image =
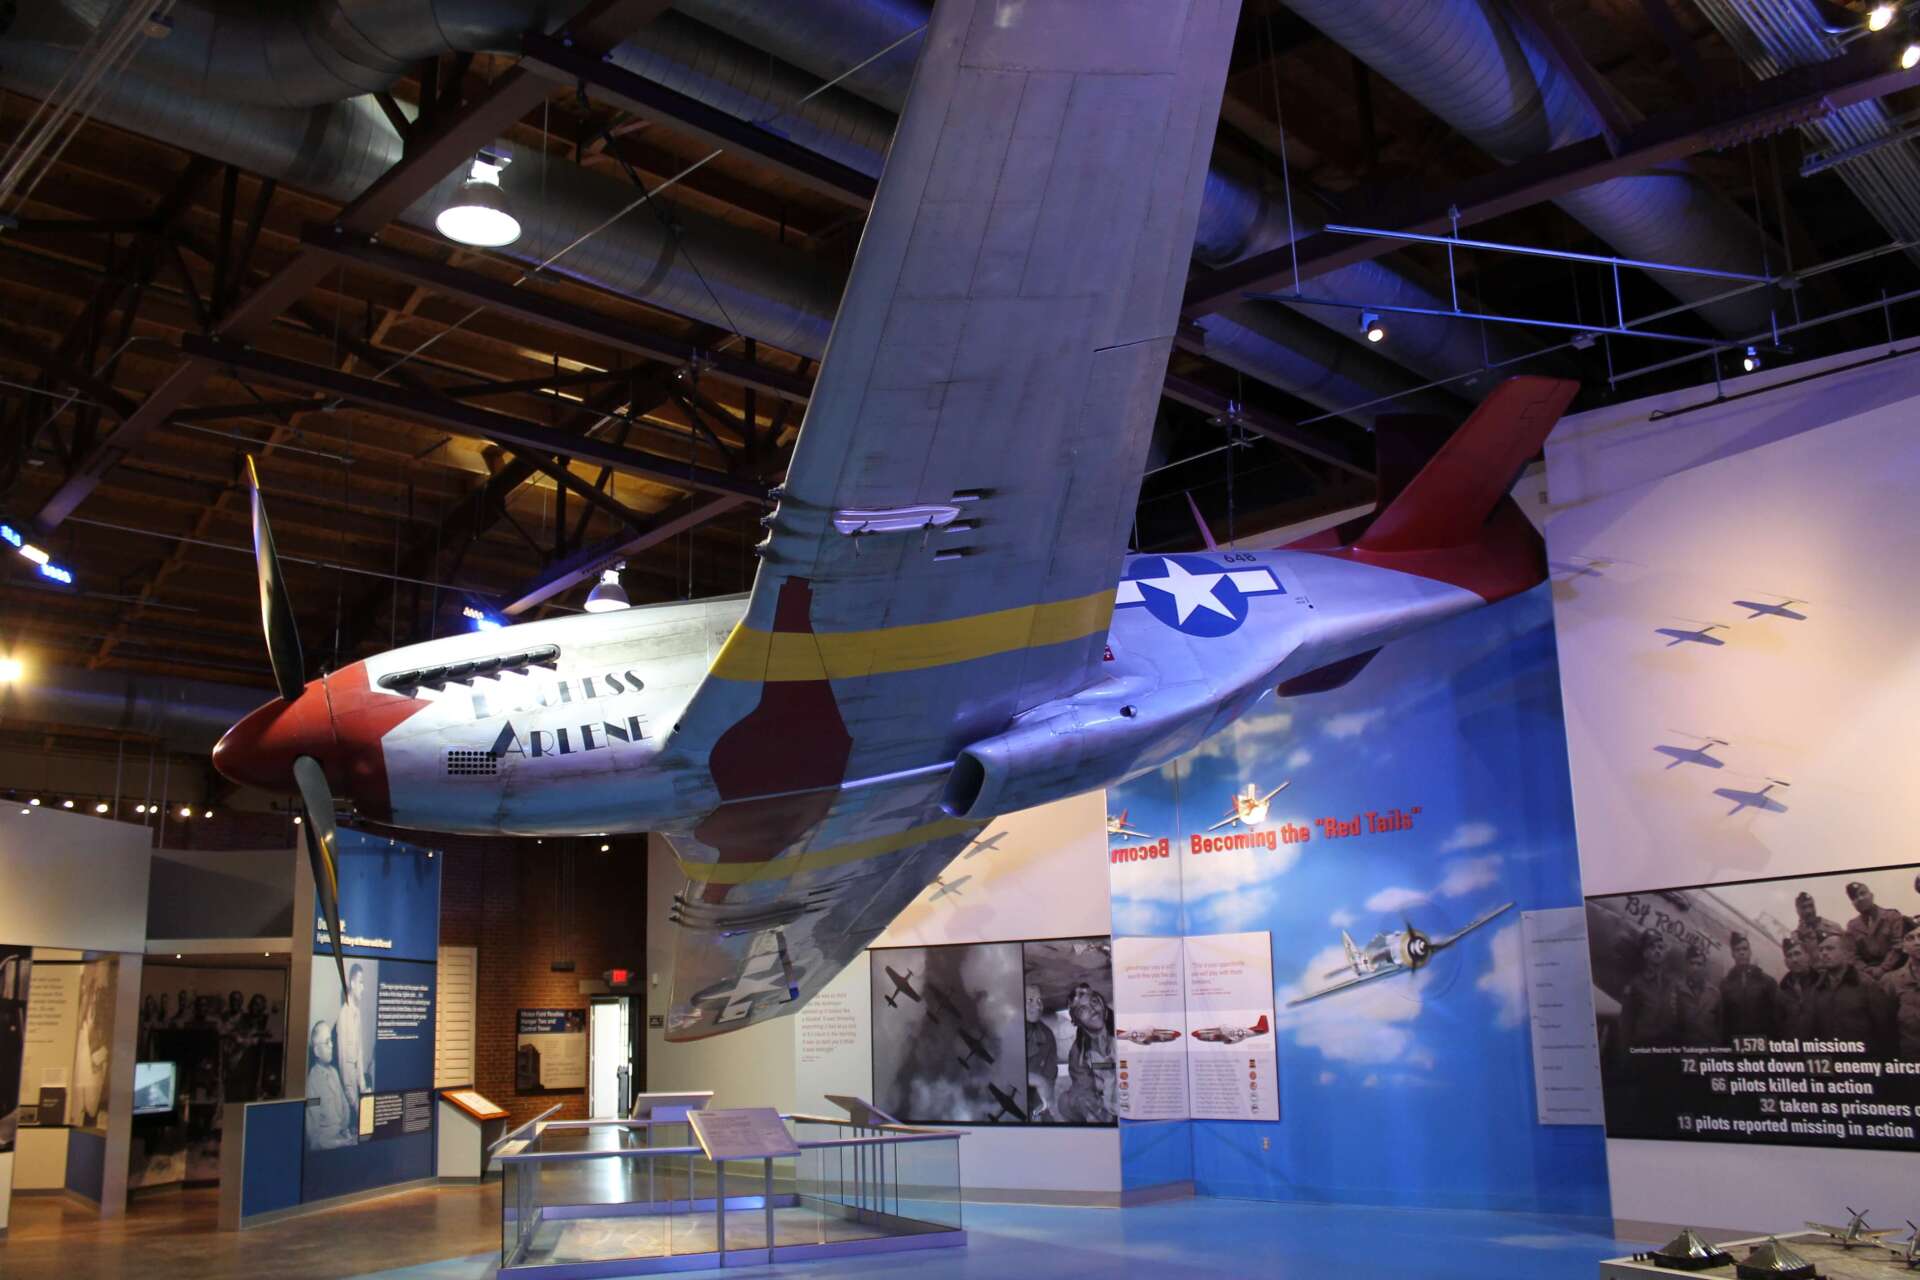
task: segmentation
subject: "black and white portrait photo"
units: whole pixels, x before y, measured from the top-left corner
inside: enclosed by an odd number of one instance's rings
[[[1115,1123],[1117,1115],[1115,1032],[1111,943],[1106,937],[1024,943],[1023,948],[1023,1008],[1030,1123],[1095,1125]]]
[[[354,1145],[372,1133],[372,1100],[375,1087],[374,1050],[377,1028],[378,961],[357,958],[347,960],[347,987],[343,997],[336,966],[317,957],[313,970],[310,1015],[306,1038],[306,1139],[309,1150],[323,1150]]]
[[[112,959],[87,960],[80,972],[78,1019],[69,1100],[69,1123],[78,1128],[105,1129],[107,1122],[107,1101],[110,1089],[111,1048],[113,1039],[114,997],[117,962]]]

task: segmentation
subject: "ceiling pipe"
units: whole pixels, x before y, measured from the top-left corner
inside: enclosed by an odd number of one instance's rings
[[[54,667],[36,670],[32,679],[0,685],[0,722],[75,726],[157,739],[182,752],[207,751],[234,722],[274,697],[272,689],[160,676],[132,671]]]

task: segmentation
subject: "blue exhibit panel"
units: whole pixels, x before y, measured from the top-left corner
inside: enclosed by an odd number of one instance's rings
[[[1553,1213],[1601,1221],[1611,1212],[1601,1127],[1540,1125],[1536,1110],[1520,936],[1521,912],[1581,903],[1550,594],[1545,587],[1386,647],[1349,685],[1323,693],[1259,702],[1239,723],[1173,766],[1111,790],[1108,809],[1135,829],[1169,839],[1177,870],[1158,858],[1112,862],[1115,934],[1269,932],[1272,940],[1276,1053],[1286,1111],[1280,1121],[1191,1121],[1193,1179],[1200,1194],[1280,1200]],[[1508,902],[1513,906],[1436,957],[1431,965],[1291,1007],[1288,1001],[1319,990],[1344,967],[1343,930],[1357,943],[1413,925],[1437,938]],[[1221,854],[1195,843],[1249,783],[1266,792],[1285,783],[1263,824],[1281,838]]]
[[[432,961],[437,957],[437,946],[441,861],[415,845],[344,829],[339,832],[339,897],[345,955]],[[332,953],[324,921],[316,914],[314,941],[316,955]]]
[[[1191,1121],[1179,1120],[1138,1122],[1122,1120],[1120,1124],[1122,1191],[1135,1191],[1195,1181],[1195,1156]]]
[[[247,1104],[245,1112],[241,1206],[243,1218],[290,1207],[301,1202],[301,1138],[305,1106],[301,1100]]]
[[[104,1134],[84,1129],[69,1129],[67,1158],[64,1184],[66,1189],[95,1202],[101,1199],[104,1182],[106,1139]]]

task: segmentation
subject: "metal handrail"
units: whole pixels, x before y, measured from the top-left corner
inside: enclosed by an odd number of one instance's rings
[[[705,1156],[704,1150],[697,1146],[617,1148],[580,1151],[524,1152],[499,1155],[494,1158],[496,1163],[529,1163],[605,1159],[649,1159],[674,1156]],[[956,1141],[967,1135],[958,1131],[925,1131],[798,1141],[801,1151],[858,1147],[882,1147],[950,1140]]]
[[[561,1109],[564,1104],[556,1103],[544,1112],[503,1135],[488,1148],[487,1154],[490,1158],[505,1144],[518,1138]]]

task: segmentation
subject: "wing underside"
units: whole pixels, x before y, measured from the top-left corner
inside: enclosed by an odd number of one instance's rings
[[[1470,933],[1476,930],[1513,907],[1513,903],[1509,902],[1484,912],[1462,928],[1445,937],[1431,942],[1431,948],[1436,951],[1452,945]]]
[[[1289,1001],[1289,1007],[1301,1005],[1378,979],[1409,971],[1403,966],[1392,964],[1363,975],[1357,975],[1332,983]]]

